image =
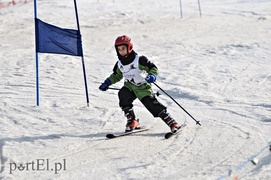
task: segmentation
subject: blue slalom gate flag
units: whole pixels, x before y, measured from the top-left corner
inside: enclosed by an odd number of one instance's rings
[[[76,0],[74,0],[74,6],[77,26],[77,30],[61,28],[44,22],[37,18],[37,0],[34,0],[34,9],[35,31],[35,40],[36,50],[36,90],[37,102],[37,106],[39,106],[39,62],[38,53],[46,53],[63,54],[77,56],[81,56],[82,62],[83,71],[85,86],[86,98],[87,102],[87,106],[89,106],[88,88],[87,85],[86,72],[84,62],[82,43],[78,14]]]
[[[36,35],[36,52],[45,53],[63,54],[77,56],[83,56],[83,54],[81,36],[80,32],[78,30],[68,29],[64,29],[44,22],[37,18],[35,18],[36,28],[35,27]]]

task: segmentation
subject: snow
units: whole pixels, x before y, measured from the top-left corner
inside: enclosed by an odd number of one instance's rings
[[[33,3],[20,4],[0,9],[0,46],[1,50],[0,83],[0,146],[1,164],[0,175],[1,179],[169,179],[234,179],[228,176],[229,169],[241,179],[271,179],[271,155],[268,144],[271,140],[271,93],[271,12],[271,2],[266,0],[201,0],[202,17],[200,17],[197,1],[182,1],[183,19],[180,15],[180,0],[136,0],[132,1],[116,0],[77,0],[82,37],[90,103],[87,108],[82,70],[81,57],[49,54],[39,54],[40,92],[40,106],[36,106],[35,60]],[[170,129],[158,118],[154,118],[137,99],[135,103],[135,112],[142,125],[152,127],[149,131],[121,138],[109,140],[105,138],[105,134],[124,131],[125,118],[118,105],[117,91],[111,90],[104,92],[99,91],[98,87],[111,72],[117,58],[114,47],[114,40],[121,34],[127,34],[132,38],[135,51],[146,56],[158,66],[159,70],[158,84],[191,114],[196,119],[203,125],[199,126],[168,97],[161,92],[160,101],[167,106],[170,113],[180,123],[186,121],[187,127],[176,137],[166,140],[162,137]],[[45,1],[38,0],[38,17],[44,21],[65,28],[76,28],[73,1],[57,0]],[[249,160],[255,156],[260,163],[254,166]],[[122,82],[111,87],[121,88]],[[154,86],[155,92],[160,90]]]

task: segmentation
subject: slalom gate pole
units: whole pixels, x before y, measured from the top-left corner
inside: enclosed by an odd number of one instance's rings
[[[177,105],[191,117],[196,123],[196,125],[200,125],[201,127],[200,121],[198,121],[189,113],[174,99],[160,87],[154,82],[153,84],[155,85],[163,92],[174,101]]]
[[[198,5],[199,9],[200,17],[202,17],[201,8],[200,4],[200,0],[198,0]]]
[[[81,57],[83,72],[85,87],[86,99],[87,103],[87,107],[89,107],[89,100],[88,89],[86,75],[85,65],[84,61],[83,48],[82,44],[81,45],[82,51],[82,55]],[[76,17],[77,26],[78,32],[80,36],[80,38],[81,44],[82,42],[82,38],[80,30],[79,20],[78,16],[77,5],[76,0],[74,0],[75,13]]]
[[[35,49],[36,65],[36,105],[38,106],[40,105],[39,90],[39,61],[37,49],[37,39],[38,35],[37,34],[38,30],[36,29],[38,29],[37,24],[37,4],[36,0],[34,0],[34,12],[35,28],[35,45],[36,49]]]
[[[182,4],[181,0],[180,1],[180,13],[182,19],[183,17]]]

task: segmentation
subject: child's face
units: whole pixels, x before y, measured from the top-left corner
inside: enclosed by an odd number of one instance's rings
[[[128,53],[127,46],[125,45],[119,45],[121,46],[117,46],[117,49],[120,55],[123,56],[127,55]]]

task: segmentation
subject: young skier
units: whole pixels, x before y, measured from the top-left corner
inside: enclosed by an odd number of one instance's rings
[[[137,97],[141,102],[148,110],[154,117],[160,117],[170,128],[172,132],[176,132],[180,126],[178,124],[170,115],[167,111],[167,108],[158,101],[155,96],[152,90],[151,83],[155,82],[157,77],[158,71],[157,67],[144,56],[139,56],[133,49],[133,45],[131,41],[131,38],[126,35],[118,37],[115,41],[115,48],[117,53],[118,59],[113,69],[113,73],[100,85],[99,90],[106,91],[109,87],[109,86],[116,83],[124,77],[124,86],[120,89],[118,93],[119,101],[119,105],[127,118],[127,122],[125,132],[133,131],[135,129],[139,129],[139,123],[137,119],[133,110],[133,102]]]

